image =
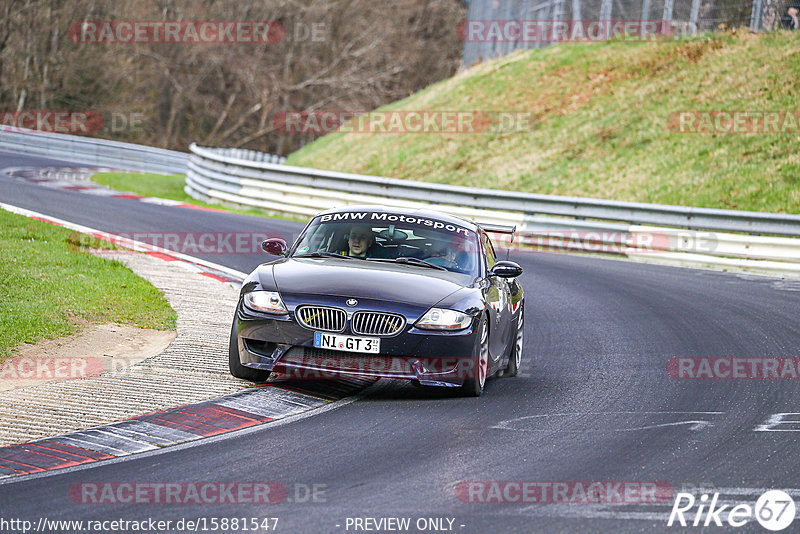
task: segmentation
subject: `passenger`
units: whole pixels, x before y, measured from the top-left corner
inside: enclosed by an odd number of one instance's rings
[[[450,269],[456,267],[455,258],[455,251],[450,247],[446,246],[433,251],[430,257],[425,260],[430,263]]]
[[[348,250],[346,255],[358,258],[366,258],[367,254],[375,242],[375,235],[370,226],[361,224],[351,227],[348,238]]]

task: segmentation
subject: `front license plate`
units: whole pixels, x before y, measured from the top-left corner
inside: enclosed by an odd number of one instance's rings
[[[341,351],[371,353],[379,353],[380,349],[380,338],[371,338],[346,336],[317,332],[315,332],[314,339],[314,347]]]

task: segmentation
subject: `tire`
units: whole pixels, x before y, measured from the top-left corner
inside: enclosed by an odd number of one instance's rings
[[[240,361],[238,345],[238,319],[234,317],[229,343],[229,368],[230,372],[234,377],[255,382],[263,382],[267,380],[272,372],[269,371],[250,368],[242,365]]]
[[[519,320],[517,326],[517,331],[515,341],[509,359],[507,366],[503,373],[503,377],[513,377],[517,375],[520,367],[524,342],[524,304],[520,310]]]
[[[462,386],[462,393],[466,396],[479,397],[483,391],[488,374],[489,358],[488,348],[489,332],[488,321],[484,315],[479,326],[479,333],[475,348],[470,372],[470,376],[475,376],[475,378],[466,378]]]

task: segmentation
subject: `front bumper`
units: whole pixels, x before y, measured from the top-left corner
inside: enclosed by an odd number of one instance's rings
[[[413,314],[404,313],[408,322],[402,332],[393,336],[381,336],[381,350],[379,354],[357,353],[314,348],[314,331],[301,326],[294,318],[293,310],[286,316],[272,316],[255,314],[242,306],[241,301],[237,310],[239,355],[242,366],[282,373],[296,378],[309,379],[332,379],[350,377],[370,377],[417,380],[422,385],[451,387],[460,385],[473,374],[473,357],[476,338],[476,323],[459,332],[435,332],[414,328],[413,323],[425,310],[415,310]],[[350,332],[348,316],[347,326],[340,335],[358,335]],[[398,312],[395,310],[379,310],[375,305],[369,310]]]

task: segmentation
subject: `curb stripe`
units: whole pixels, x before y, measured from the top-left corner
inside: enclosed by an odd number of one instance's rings
[[[164,261],[179,261],[178,259],[172,256],[159,252],[146,252],[146,254],[155,258],[160,259]]]
[[[85,458],[88,461],[96,461],[111,458],[111,456],[84,448],[58,442],[49,439],[45,439],[27,444],[31,446],[31,444],[55,450],[60,450],[78,456]]]
[[[20,472],[16,470],[6,467],[4,467],[0,466],[0,477],[7,476],[11,476],[16,474],[20,474]]]
[[[42,454],[51,454],[51,455],[74,461],[77,464],[83,463],[88,460],[91,460],[91,458],[84,456],[78,455],[74,453],[66,452],[56,449],[51,446],[46,446],[42,444],[35,444],[30,444],[31,449],[41,449],[48,452]],[[52,445],[51,443],[46,445]],[[72,460],[73,458],[78,460]]]
[[[207,272],[200,272],[197,274],[211,278],[220,282],[226,283],[229,282],[239,282],[239,281],[228,278],[227,278],[220,276]]]
[[[95,436],[83,433],[78,433],[51,438],[53,440],[62,443],[79,446],[103,453],[111,457],[119,456],[127,454],[125,451],[115,447],[101,443]]]
[[[34,450],[22,448],[12,452],[13,454],[6,455],[3,460],[11,462],[16,462],[22,465],[34,467],[43,470],[47,470],[56,467],[67,467],[81,464],[82,462],[38,452]]]
[[[17,471],[21,474],[26,474],[29,472],[33,473],[38,472],[44,471],[45,470],[40,468],[12,460],[0,459],[0,465],[9,469],[13,469]]]
[[[55,222],[48,220],[44,218],[33,216],[29,217],[30,218],[34,220],[35,220],[48,223],[53,224],[57,226],[61,226],[61,225]]]
[[[78,184],[74,182],[33,175],[39,168],[20,167],[4,169],[9,176],[23,179],[28,182],[56,189],[72,191],[143,202],[166,206],[224,213],[230,213],[226,210],[196,205],[176,200],[143,196],[131,193],[120,192],[95,183],[88,178],[85,184]],[[85,171],[108,172],[108,169],[102,169],[86,168]],[[63,169],[72,169],[66,167]]]
[[[202,206],[186,203],[176,204],[176,207],[205,211],[217,212],[222,213],[231,213],[224,210],[220,209]]]
[[[104,428],[114,432],[118,432],[123,435],[130,433],[141,435],[143,440],[147,440],[159,445],[168,445],[196,439],[196,435],[176,429],[172,429],[161,425],[157,425],[140,419],[141,420],[126,420],[111,424]]]
[[[250,427],[262,425],[328,405],[335,401],[356,393],[374,382],[366,380],[344,380],[334,388],[339,392],[331,392],[331,385],[326,383],[314,384],[327,390],[322,392],[304,389],[308,394],[302,392],[291,382],[246,390],[216,399],[148,414],[103,426],[19,445],[0,448],[0,479],[75,466],[158,449]]]

